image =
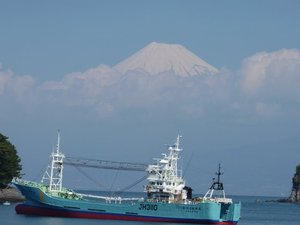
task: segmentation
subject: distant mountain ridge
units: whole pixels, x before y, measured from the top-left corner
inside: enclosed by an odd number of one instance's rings
[[[152,75],[158,75],[164,73],[173,73],[178,76],[185,77],[207,74],[214,74],[218,73],[218,69],[209,64],[181,45],[177,44],[168,44],[152,42],[148,45],[137,52],[128,58],[124,60],[112,68],[123,74],[129,73],[138,72],[146,73]]]

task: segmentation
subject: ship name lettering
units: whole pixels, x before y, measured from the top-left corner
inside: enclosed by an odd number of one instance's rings
[[[139,210],[150,210],[157,211],[157,207],[158,208],[156,204],[140,204]]]

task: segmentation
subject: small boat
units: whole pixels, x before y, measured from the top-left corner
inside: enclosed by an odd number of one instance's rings
[[[8,201],[6,201],[2,204],[8,206],[12,204]]]
[[[58,141],[56,152],[51,153],[51,161],[50,172],[47,173],[49,180],[48,184],[34,182],[17,179],[13,179],[13,184],[17,187],[26,198],[26,202],[21,204],[17,205],[15,209],[17,214],[23,214],[44,216],[99,219],[135,221],[183,223],[231,225],[237,224],[240,218],[241,202],[233,203],[232,199],[226,197],[222,182],[220,180],[221,173],[219,164],[218,176],[204,196],[192,197],[192,188],[187,186],[182,176],[182,171],[178,170],[177,165],[181,151],[180,142],[181,136],[178,135],[175,144],[168,147],[169,154],[165,154],[153,164],[148,165],[145,170],[148,174],[147,178],[148,182],[144,189],[146,196],[145,198],[126,198],[106,196],[100,196],[78,193],[70,189],[67,189],[62,186],[63,170],[65,155],[61,153],[59,148],[60,137],[58,133]],[[128,163],[133,169],[139,169],[134,165]],[[215,191],[223,193],[215,197]],[[108,164],[105,160],[102,164]],[[120,164],[122,168],[126,164]]]

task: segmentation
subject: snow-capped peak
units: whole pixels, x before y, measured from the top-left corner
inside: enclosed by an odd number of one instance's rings
[[[141,71],[153,75],[170,72],[174,73],[179,76],[185,77],[190,76],[206,74],[213,74],[218,73],[218,70],[188,50],[184,47],[178,44],[168,44],[152,42],[148,45],[134,54],[130,57],[121,62],[113,68],[120,72],[124,74],[128,72],[137,71]]]

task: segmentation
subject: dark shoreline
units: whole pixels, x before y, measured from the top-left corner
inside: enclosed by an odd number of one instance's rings
[[[12,187],[7,187],[9,188],[1,189],[0,190],[0,201],[1,203],[6,201],[13,202],[21,202],[25,201],[25,198],[16,188]]]
[[[267,200],[264,202],[271,202],[272,203],[273,202],[280,203],[284,203],[299,204],[300,202],[300,201],[293,201],[288,198],[283,198],[285,199],[271,200]]]

